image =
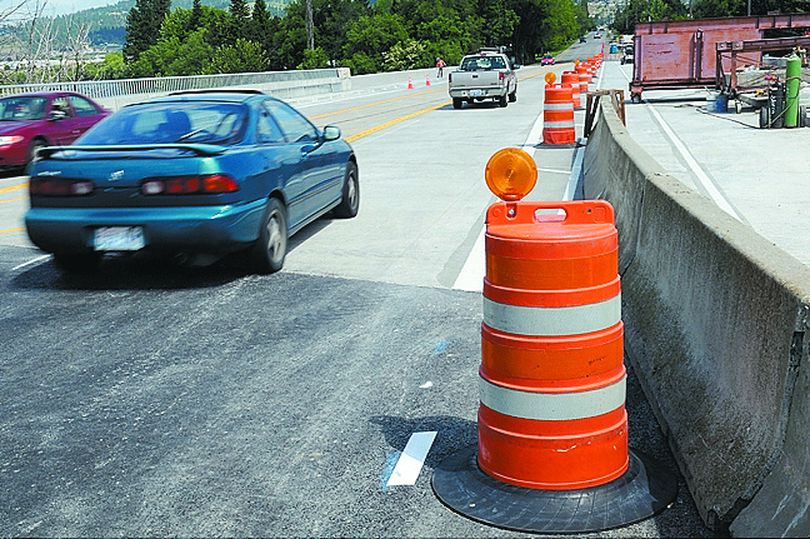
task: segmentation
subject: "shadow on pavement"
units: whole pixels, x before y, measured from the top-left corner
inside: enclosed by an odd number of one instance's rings
[[[438,434],[425,462],[428,467],[435,468],[449,455],[463,448],[477,443],[477,426],[475,422],[452,416],[432,416],[410,419],[394,416],[372,416],[369,422],[378,426],[383,434],[389,446],[399,451],[403,451],[411,435],[415,432],[436,431]]]
[[[63,273],[52,261],[34,266],[14,277],[11,282],[12,288],[29,289],[79,290],[167,290],[217,287],[247,276],[254,275],[245,252],[241,251],[226,256],[208,265],[198,265],[186,266],[177,264],[170,257],[136,256],[106,257],[98,270],[82,274]],[[332,220],[324,217],[308,225],[289,240],[288,255],[308,239],[327,227]]]
[[[10,284],[12,288],[29,289],[77,290],[165,290],[216,287],[248,275],[248,270],[236,267],[229,267],[227,259],[207,267],[181,267],[171,263],[165,259],[127,259],[121,258],[104,261],[98,270],[85,274],[70,274],[61,272],[52,261],[35,266],[14,277]]]

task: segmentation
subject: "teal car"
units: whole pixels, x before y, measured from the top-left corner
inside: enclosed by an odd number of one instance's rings
[[[70,146],[42,148],[32,166],[29,191],[31,207],[24,218],[28,236],[40,249],[53,254],[56,264],[66,270],[86,270],[95,267],[106,253],[148,252],[175,255],[185,260],[208,260],[242,250],[258,273],[273,273],[283,267],[289,237],[326,213],[345,219],[357,215],[359,204],[358,166],[354,152],[334,125],[319,130],[306,117],[284,102],[257,91],[183,92],[126,107],[96,125]]]

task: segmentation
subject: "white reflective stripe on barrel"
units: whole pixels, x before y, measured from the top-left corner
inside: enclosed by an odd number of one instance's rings
[[[544,128],[571,128],[575,127],[574,121],[544,121]]]
[[[615,383],[605,387],[589,391],[565,393],[538,393],[514,390],[499,386],[479,377],[479,397],[482,404],[499,413],[513,417],[535,420],[573,420],[593,417],[610,412],[624,405],[626,390],[626,376]]]
[[[520,335],[547,336],[558,336],[588,333],[609,328],[621,321],[621,294],[602,302],[570,307],[530,307],[502,304],[484,297],[483,313],[484,322],[491,328],[509,333]]]
[[[571,110],[574,106],[570,103],[550,104],[546,103],[544,106],[544,110],[554,111],[567,110]]]

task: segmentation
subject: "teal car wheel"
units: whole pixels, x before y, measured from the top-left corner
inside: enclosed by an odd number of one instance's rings
[[[277,198],[269,198],[259,238],[253,248],[252,253],[253,260],[256,271],[263,274],[269,274],[274,273],[282,269],[286,255],[288,242],[288,229],[286,213],[282,203]]]
[[[359,207],[359,187],[357,167],[353,161],[349,161],[345,176],[341,202],[334,210],[334,216],[341,218],[352,218],[357,215]]]

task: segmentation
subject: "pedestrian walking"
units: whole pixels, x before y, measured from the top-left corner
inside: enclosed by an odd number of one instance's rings
[[[437,78],[442,78],[443,76],[443,69],[446,65],[445,61],[440,57],[436,57]]]

